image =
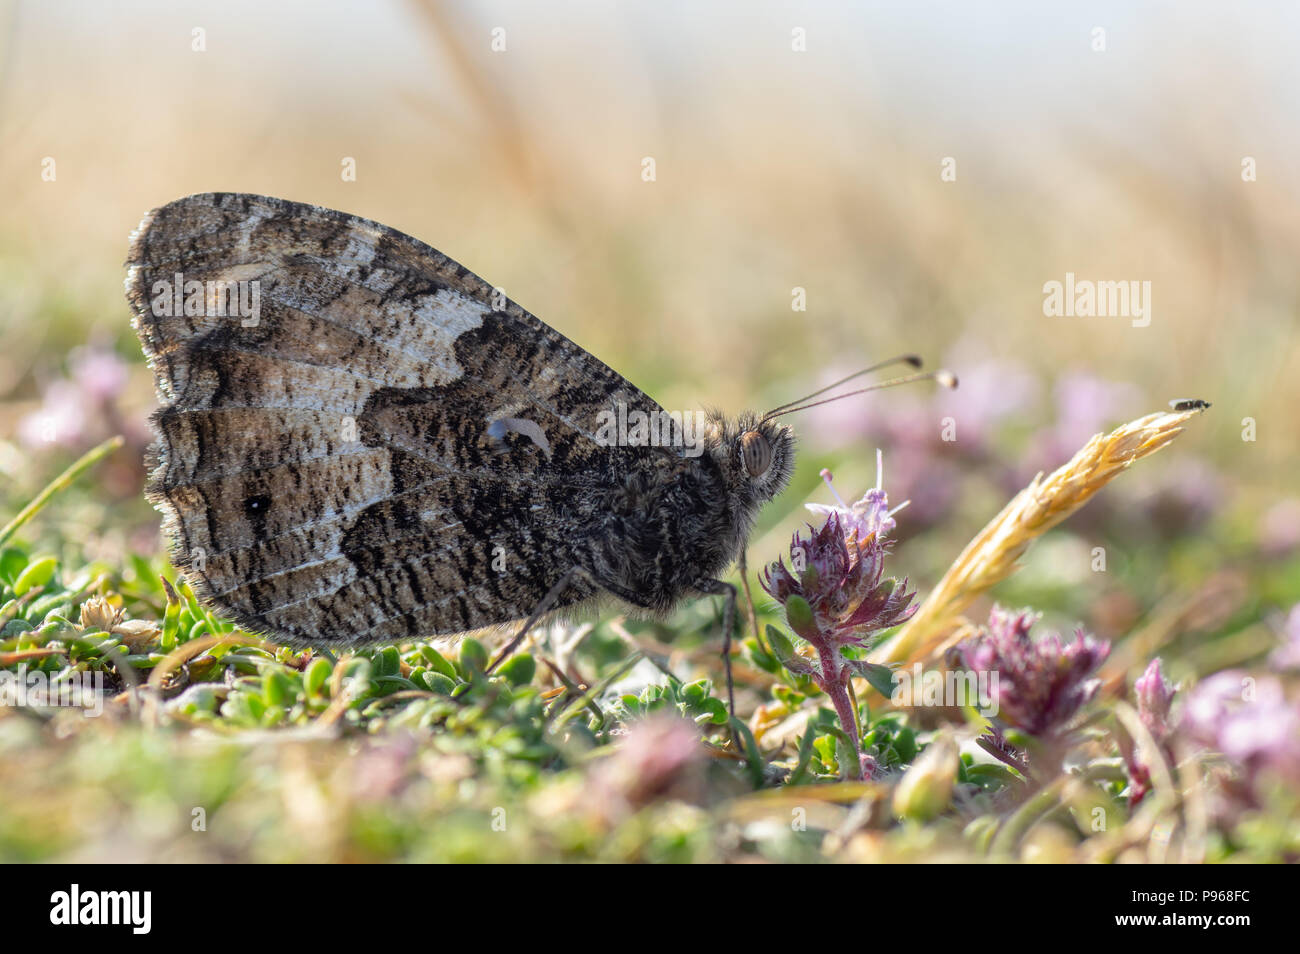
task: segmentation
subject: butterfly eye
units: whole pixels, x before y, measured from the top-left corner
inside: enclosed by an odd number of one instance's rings
[[[758,431],[749,431],[741,436],[741,456],[745,467],[750,476],[757,477],[766,472],[771,462],[771,448],[767,440]]]

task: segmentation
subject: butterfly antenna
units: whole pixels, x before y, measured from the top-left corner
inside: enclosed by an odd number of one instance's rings
[[[952,373],[944,368],[931,371],[898,377],[866,387],[808,403],[798,403],[794,406],[787,405],[769,412],[762,418],[763,423],[775,417],[818,406],[862,394],[923,380],[932,380],[949,389],[955,389],[958,385],[958,378]]]
[[[872,373],[897,364],[905,363],[916,369],[922,368],[923,360],[916,354],[905,354],[893,357],[858,371],[820,389],[795,400],[779,406],[768,412],[763,419],[765,420],[786,409],[802,403],[836,388],[850,381],[867,374]]]

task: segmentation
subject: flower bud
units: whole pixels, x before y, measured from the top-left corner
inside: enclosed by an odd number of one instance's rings
[[[122,611],[113,606],[104,596],[93,596],[82,603],[80,610],[80,623],[83,629],[110,632],[113,628],[122,618]]]
[[[949,806],[960,759],[957,744],[948,733],[941,733],[916,759],[895,788],[893,799],[893,810],[896,815],[918,821],[926,821],[936,816]]]
[[[806,639],[817,639],[819,633],[811,606],[804,598],[793,594],[786,602],[786,616],[790,626],[794,632]]]

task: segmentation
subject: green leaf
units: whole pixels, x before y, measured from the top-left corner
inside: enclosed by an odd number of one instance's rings
[[[964,768],[967,779],[984,787],[1011,785],[1018,783],[1019,777],[1008,768],[1000,764],[984,763],[977,763]]]
[[[68,592],[61,590],[57,590],[54,592],[34,599],[26,608],[22,615],[32,621],[45,620],[49,613],[59,607],[70,607],[68,600]]]
[[[470,680],[484,673],[489,663],[488,653],[482,643],[475,639],[466,637],[462,642],[459,660],[459,667],[463,678]]]
[[[918,750],[914,731],[909,727],[904,727],[893,738],[893,748],[898,754],[903,764],[909,764],[915,757]]]
[[[709,680],[701,679],[685,685],[680,689],[680,697],[690,705],[700,705],[708,696],[710,685]]]
[[[765,764],[760,750],[749,728],[738,718],[730,717],[730,726],[733,733],[740,739],[746,759],[746,763],[751,781],[755,789],[760,788],[763,782]]]
[[[250,724],[255,722],[260,713],[254,714],[250,701],[250,697],[247,693],[237,692],[231,694],[221,706],[220,711],[222,716],[235,722],[243,724]]]
[[[527,653],[519,653],[510,658],[500,666],[496,672],[507,680],[512,686],[520,687],[531,683],[536,673],[536,663],[533,657]]]
[[[304,686],[308,695],[313,696],[319,694],[332,673],[333,667],[329,660],[324,658],[317,658],[308,666],[304,676]]]
[[[385,695],[395,692],[407,690],[416,690],[420,688],[408,679],[399,675],[375,676],[372,683],[378,695]]]
[[[191,714],[199,712],[213,712],[217,710],[219,698],[215,688],[210,685],[199,684],[193,687],[185,692],[180,703],[181,711]]]
[[[288,676],[283,672],[277,669],[269,669],[263,677],[263,697],[269,706],[288,706],[296,700],[296,692]]]
[[[169,651],[175,648],[180,624],[181,604],[169,582],[164,576],[162,579],[167,599],[167,604],[164,614],[160,644],[162,649]]]
[[[694,720],[698,723],[705,722],[715,725],[722,725],[727,723],[729,715],[726,705],[722,700],[713,697],[709,697],[698,707],[703,713]]]
[[[860,771],[860,767],[853,765],[853,749],[847,735],[839,732],[836,736],[836,759],[840,769],[841,777],[846,780],[853,780]]]
[[[807,601],[800,596],[792,595],[786,600],[786,615],[788,623],[793,631],[806,639],[817,637],[817,629],[813,612]]]
[[[892,695],[894,687],[894,669],[887,665],[874,664],[861,660],[849,660],[848,665],[859,676],[863,678],[878,692],[887,698]]]
[[[780,662],[785,666],[795,655],[795,651],[792,643],[781,631],[772,625],[768,625],[765,630],[770,645],[774,653]]]
[[[440,695],[450,697],[458,684],[454,680],[441,672],[431,671],[425,671],[422,676],[423,685],[430,691]]]
[[[800,586],[806,592],[810,592],[816,590],[820,581],[820,575],[815,565],[808,563],[800,575]]]
[[[773,655],[769,654],[760,647],[757,640],[751,637],[745,640],[743,644],[745,652],[750,661],[758,668],[769,673],[777,673],[781,667],[779,660]]]
[[[828,733],[816,736],[813,746],[821,762],[829,769],[836,765],[836,736]],[[808,734],[813,734],[811,727]]]
[[[457,676],[456,670],[452,663],[433,647],[423,644],[419,649],[420,654],[431,668],[449,678],[455,680]]]
[[[800,784],[806,776],[814,749],[814,743],[816,739],[816,733],[809,728],[800,739],[797,763],[786,784],[793,785]]]
[[[15,595],[20,596],[35,588],[43,587],[51,581],[57,567],[57,559],[51,556],[32,561],[19,573],[12,586]]]
[[[401,662],[400,655],[396,647],[388,646],[375,655],[373,666],[373,674],[377,678],[396,676],[401,672]]]
[[[14,619],[7,622],[1,631],[0,629],[0,636],[7,638],[29,631],[35,628],[33,624],[23,619]]]
[[[8,584],[12,584],[27,565],[29,558],[27,553],[17,547],[9,547],[0,552],[0,580]]]

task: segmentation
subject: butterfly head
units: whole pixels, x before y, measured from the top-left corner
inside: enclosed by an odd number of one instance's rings
[[[779,494],[788,484],[794,468],[794,433],[788,426],[771,421],[763,422],[753,413],[747,413],[734,420],[727,420],[720,415],[712,414],[706,442],[707,452],[712,455],[730,485],[747,503],[763,503]]]
[[[739,489],[743,499],[750,504],[766,502],[785,489],[792,474],[794,463],[794,435],[790,428],[776,422],[776,418],[856,395],[921,380],[934,380],[946,388],[957,388],[957,377],[945,369],[908,374],[831,397],[813,400],[855,378],[897,364],[905,364],[915,369],[921,368],[921,358],[906,354],[885,360],[839,380],[799,399],[779,406],[761,416],[747,413],[734,422],[728,422],[715,413],[711,417],[712,428],[709,447],[733,486]]]

